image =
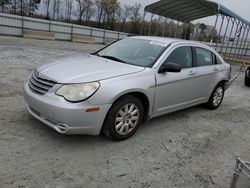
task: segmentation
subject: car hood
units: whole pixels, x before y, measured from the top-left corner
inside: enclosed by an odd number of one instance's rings
[[[138,72],[144,70],[145,68],[122,63],[111,60],[106,59],[96,56],[87,54],[71,58],[69,58],[58,60],[54,63],[46,64],[36,69],[38,72],[45,77],[52,79],[59,83],[82,83],[86,82],[97,81],[110,78]]]

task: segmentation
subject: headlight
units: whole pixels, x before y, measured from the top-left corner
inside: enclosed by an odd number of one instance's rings
[[[64,85],[57,90],[56,93],[58,95],[63,97],[67,100],[71,102],[77,102],[85,100],[91,96],[97,91],[100,86],[100,83],[98,82],[91,82],[93,83],[78,84],[74,84]]]

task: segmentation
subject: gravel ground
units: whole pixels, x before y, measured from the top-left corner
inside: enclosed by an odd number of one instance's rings
[[[144,124],[132,138],[122,142],[113,142],[102,136],[69,136],[61,135],[52,130],[29,115],[25,108],[22,92],[22,83],[35,66],[55,59],[101,48],[101,45],[88,45],[57,41],[30,40],[19,38],[0,37],[0,176],[0,187],[92,187],[145,187],[208,188],[224,188],[229,187],[235,164],[235,157],[239,156],[246,160],[250,160],[250,121],[249,117],[250,111],[250,89],[244,86],[243,81],[244,73],[242,73],[226,93],[223,103],[219,109],[211,111],[199,107],[195,107],[156,118]],[[247,183],[243,186],[249,188],[250,182]],[[239,67],[233,66],[234,73]]]

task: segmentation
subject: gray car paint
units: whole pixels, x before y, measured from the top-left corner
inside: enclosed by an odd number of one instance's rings
[[[60,60],[50,65],[45,65],[37,69],[41,74],[58,82],[57,86],[43,96],[36,96],[28,89],[26,81],[24,89],[27,106],[31,105],[39,111],[39,106],[34,105],[34,101],[51,101],[54,111],[60,110],[56,113],[48,109],[46,110],[46,105],[43,105],[43,110],[41,114],[45,113],[49,117],[51,116],[58,121],[62,119],[67,122],[67,131],[60,133],[69,134],[88,134],[97,135],[100,131],[106,115],[112,104],[120,97],[126,94],[137,92],[144,94],[147,98],[149,103],[149,117],[154,117],[185,108],[207,102],[213,90],[218,83],[222,81],[228,81],[230,78],[230,66],[220,57],[218,53],[211,48],[205,45],[193,42],[155,37],[132,37],[132,38],[149,40],[163,42],[167,44],[171,44],[156,62],[152,68],[146,68],[125,64],[91,55],[86,55],[76,58],[72,58],[64,60]],[[218,56],[223,63],[219,65],[213,65],[201,67],[196,67],[184,69],[179,73],[167,73],[159,74],[158,70],[163,62],[173,50],[180,46],[198,46],[209,50]],[[101,85],[97,92],[86,101],[79,103],[74,107],[75,104],[65,101],[62,97],[54,95],[55,90],[63,84],[92,82],[90,81],[99,81]],[[102,106],[102,110],[99,114],[97,111],[94,117],[98,117],[100,121],[96,121],[92,116],[85,115],[80,106],[85,110],[85,106],[92,107]],[[67,121],[67,119],[60,117],[60,113],[68,110],[72,113],[74,110],[79,117],[74,116],[75,120]],[[83,113],[84,120],[79,115]],[[42,117],[37,117],[40,121]],[[78,131],[70,131],[73,129]]]
[[[143,67],[135,66],[117,62],[115,61],[109,60],[96,56],[88,54],[84,54],[84,55],[66,59],[62,59],[51,64],[47,64],[42,66],[37,69],[38,72],[47,77],[57,81],[59,83],[82,83],[86,82],[97,81],[107,79],[113,77],[120,76],[133,73],[140,71],[144,69]]]

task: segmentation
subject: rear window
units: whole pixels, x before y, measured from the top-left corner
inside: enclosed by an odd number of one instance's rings
[[[196,60],[196,65],[199,66],[204,66],[213,65],[213,53],[208,50],[201,48],[195,48]]]

